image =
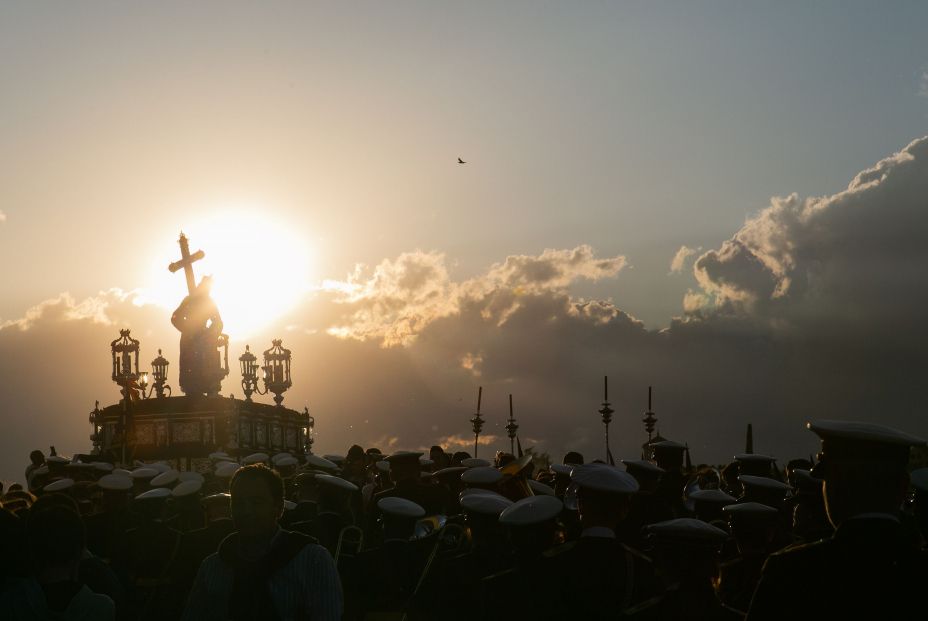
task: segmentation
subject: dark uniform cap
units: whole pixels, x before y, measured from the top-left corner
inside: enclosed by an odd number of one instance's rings
[[[574,466],[566,464],[551,464],[550,469],[555,475],[562,476],[570,476]]]
[[[793,471],[796,483],[796,493],[799,495],[808,495],[821,496],[823,491],[822,487],[823,480],[813,476],[810,470],[796,468]]]
[[[467,469],[461,475],[462,482],[469,485],[493,485],[504,479],[504,474],[499,470],[489,466],[481,467]]]
[[[75,481],[70,478],[62,478],[44,486],[43,491],[47,493],[65,491],[71,489],[75,485]]]
[[[912,485],[918,492],[928,492],[928,468],[920,468],[910,472],[910,477]]]
[[[310,454],[306,456],[306,466],[315,469],[327,471],[331,472],[339,470],[339,466],[336,463],[325,458]]]
[[[359,488],[355,484],[336,476],[324,474],[317,474],[315,480],[319,483],[346,493],[350,493],[358,491]]]
[[[461,508],[466,512],[484,515],[488,515],[499,516],[501,512],[514,504],[512,501],[499,494],[488,492],[481,494],[474,493],[462,496],[460,500]]]
[[[537,496],[541,495],[554,496],[556,495],[554,489],[542,482],[537,480],[529,479],[527,482],[533,493]]]
[[[220,505],[219,506],[229,507],[231,503],[231,495],[228,493],[217,493],[204,497],[201,501],[204,506]]]
[[[852,461],[856,462],[869,461],[891,463],[904,467],[908,461],[911,446],[926,447],[926,440],[890,427],[870,423],[850,421],[820,420],[807,423],[807,428],[816,433],[822,440],[822,453],[828,460]]]
[[[729,538],[729,534],[723,530],[697,519],[689,518],[679,518],[652,524],[645,527],[645,532],[656,541],[689,548],[708,548],[717,549]]]

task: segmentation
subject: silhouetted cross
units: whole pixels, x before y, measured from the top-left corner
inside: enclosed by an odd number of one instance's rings
[[[196,261],[204,258],[205,254],[201,249],[191,255],[189,251],[188,240],[182,231],[179,240],[182,258],[178,261],[174,262],[169,265],[169,271],[173,273],[183,268],[185,275],[189,294],[193,294],[196,287],[192,265]]]

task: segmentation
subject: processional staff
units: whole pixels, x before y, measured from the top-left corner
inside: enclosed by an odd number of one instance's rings
[[[473,431],[475,435],[475,442],[474,455],[475,459],[477,456],[480,432],[484,423],[481,417],[482,385],[478,389],[478,393],[477,408],[475,416],[470,421],[473,427]]]
[[[511,454],[515,456],[515,443],[518,426],[514,418],[513,411],[513,406],[512,393],[509,396],[509,416],[508,423],[506,427],[507,433],[510,440],[511,448]]]
[[[602,417],[602,421],[605,428],[605,442],[607,463],[612,463],[610,447],[609,446],[609,425],[612,419],[612,415],[615,411],[611,409],[608,399],[608,376],[604,376],[604,400],[602,404],[602,407],[599,411]]]

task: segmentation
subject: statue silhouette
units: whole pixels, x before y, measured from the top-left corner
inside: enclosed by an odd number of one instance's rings
[[[220,383],[226,372],[222,365],[218,348],[223,345],[224,335],[222,335],[223,324],[217,306],[210,296],[212,280],[206,275],[199,284],[181,303],[172,315],[172,324],[181,332],[179,368],[179,384],[185,395],[202,394],[217,395],[221,387]]]

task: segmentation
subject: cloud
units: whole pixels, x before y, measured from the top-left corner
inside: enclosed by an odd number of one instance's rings
[[[699,252],[702,248],[691,248],[683,244],[678,250],[671,261],[670,268],[670,273],[681,273],[683,270],[688,259]]]
[[[918,95],[922,97],[928,97],[928,67],[921,69],[918,84]]]
[[[842,192],[829,196],[800,199],[796,194],[775,199],[718,248],[699,256],[693,268],[705,302],[698,310],[739,314],[786,326],[807,326],[811,324],[889,326],[896,330],[920,328],[923,320],[911,311],[928,303],[928,244],[924,243],[928,229],[928,137],[912,141],[906,148],[858,174]],[[694,297],[688,297],[689,310],[697,310]]]
[[[347,307],[346,322],[329,328],[329,333],[337,337],[379,341],[385,346],[408,345],[429,325],[439,319],[460,313],[464,307],[479,306],[483,317],[489,321],[504,322],[526,297],[564,290],[578,279],[597,280],[616,276],[626,264],[625,256],[597,258],[590,246],[582,245],[570,250],[547,249],[539,256],[511,255],[501,263],[492,265],[484,275],[461,282],[453,282],[449,275],[445,257],[442,253],[417,251],[402,254],[395,260],[385,260],[368,272],[361,266],[343,283],[328,281],[324,288],[335,295],[334,301]]]
[[[7,215],[1,210],[0,211],[0,223],[4,223],[7,219]]]

